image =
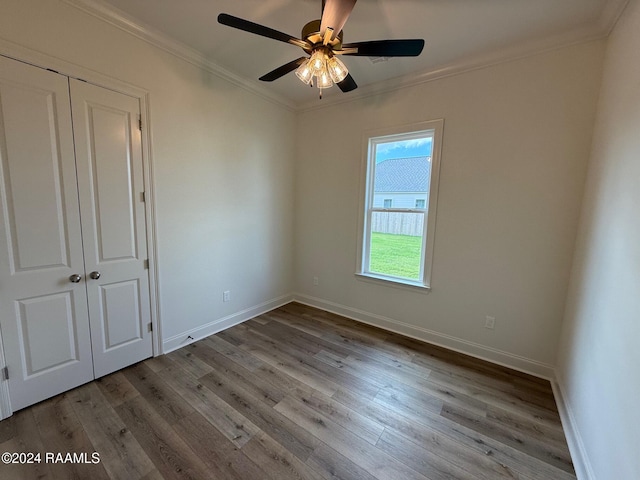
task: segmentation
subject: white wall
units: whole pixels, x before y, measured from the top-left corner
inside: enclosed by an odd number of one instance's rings
[[[164,338],[180,343],[185,334],[217,320],[289,294],[292,288],[292,201],[293,195],[294,113],[190,64],[62,2],[47,0],[1,0],[0,5],[0,38],[137,86],[150,92],[153,163],[155,179],[160,305]],[[222,304],[223,290],[231,290],[231,302]]]
[[[604,75],[590,164],[559,357],[559,376],[564,398],[573,416],[575,436],[588,460],[577,467],[588,473],[580,478],[595,480],[640,479],[640,469],[640,338],[640,63],[637,58],[640,47],[640,2],[633,0],[630,4],[610,37],[605,59]]]
[[[310,110],[300,114],[297,125],[328,125],[331,132],[326,153],[307,155],[304,126],[300,130],[296,162],[296,283],[301,300],[536,373],[551,375],[555,361],[590,146],[602,65],[603,42],[592,42],[509,62],[342,105]],[[432,291],[428,294],[385,286],[358,279],[355,273],[363,131],[441,118],[445,120],[432,283]],[[497,318],[494,332],[483,328],[486,314]],[[313,276],[319,277],[319,285],[313,286]]]

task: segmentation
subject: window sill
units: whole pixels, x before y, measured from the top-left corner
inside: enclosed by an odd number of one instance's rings
[[[356,279],[363,281],[376,284],[381,285],[424,293],[428,293],[431,291],[431,287],[420,282],[415,281],[383,276],[370,273],[355,273]]]

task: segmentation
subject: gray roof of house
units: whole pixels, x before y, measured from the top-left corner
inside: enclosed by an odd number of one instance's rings
[[[375,167],[375,173],[374,192],[426,192],[428,189],[431,165],[430,157],[424,156],[422,157],[417,157],[390,159],[385,160],[379,163]]]

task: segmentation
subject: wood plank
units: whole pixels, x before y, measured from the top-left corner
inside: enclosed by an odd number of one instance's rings
[[[242,480],[254,478],[263,478],[263,469],[253,462],[232,443],[216,428],[198,413],[194,413],[173,427],[177,433],[191,448],[206,465],[210,471],[209,478],[235,480]]]
[[[48,445],[46,449],[39,432],[34,416],[33,408],[27,408],[14,413],[11,418],[15,427],[16,435],[8,441],[3,442],[0,446],[1,452],[20,453],[40,453],[43,458],[47,451],[51,451]],[[3,479],[28,480],[36,479],[57,480],[50,467],[43,459],[42,463],[26,464],[4,464],[0,465],[0,470]]]
[[[446,449],[439,453],[444,457],[449,451],[447,447],[448,441],[453,441],[464,446],[466,459],[459,457],[462,463],[457,463],[463,468],[481,469],[488,475],[487,480],[503,478],[529,478],[537,480],[575,480],[575,475],[570,474],[547,463],[464,426],[428,411],[418,412],[399,412],[388,406],[365,400],[347,390],[341,390],[331,398],[400,433],[421,445],[426,445],[434,433],[438,435],[436,445],[443,445]]]
[[[260,315],[256,317],[255,317],[252,319],[250,321],[258,323],[262,325],[266,325],[266,324],[270,323],[270,319],[264,316],[264,315]]]
[[[143,362],[122,370],[123,374],[126,378],[161,416],[170,424],[174,424],[183,418],[193,413],[193,408],[183,401],[180,397],[174,390],[167,386],[165,382]],[[127,401],[130,402],[136,398]]]
[[[557,410],[539,406],[530,402],[521,400],[515,395],[503,392],[493,392],[487,389],[481,388],[477,388],[473,385],[466,382],[460,383],[448,382],[445,377],[434,373],[432,385],[441,385],[450,392],[455,392],[456,397],[462,396],[473,401],[485,404],[488,408],[493,407],[527,417],[528,420],[538,423],[545,427],[547,431],[554,430],[563,437],[560,419]],[[459,406],[465,408],[464,404],[456,403]],[[526,395],[518,395],[523,397]]]
[[[178,435],[154,408],[143,397],[136,397],[116,407],[116,412],[136,438],[163,477],[172,480],[198,480],[210,477],[208,469],[204,463]]]
[[[328,312],[312,308],[299,316],[305,319],[309,319],[325,325],[325,337],[331,337],[332,341],[340,341],[344,344],[353,345],[361,353],[376,358],[387,360],[399,360],[410,362],[414,354],[405,348],[387,340],[397,335],[392,332],[368,325]]]
[[[280,352],[275,349],[266,349],[258,344],[243,345],[243,347],[253,355],[288,375],[294,378],[310,387],[329,395],[329,396],[336,392],[339,387],[336,383],[322,375],[319,375],[305,366],[300,364],[297,360]]]
[[[311,349],[305,342],[301,348],[294,342],[290,342],[286,336],[274,335],[272,339],[267,334],[260,333],[265,331],[265,328],[258,331],[252,329],[248,333],[256,331],[260,337],[252,340],[266,350],[271,351],[277,351],[283,358],[293,362],[297,361],[297,363],[314,372],[317,376],[321,376],[341,386],[355,390],[373,399],[379,387],[379,382],[372,377],[367,378],[360,375],[353,374],[337,366],[338,370],[336,372],[336,366],[323,361],[314,356],[321,351],[318,345]]]
[[[554,398],[551,392],[547,393],[543,393],[538,390],[526,389],[518,386],[513,383],[504,382],[484,375],[475,375],[464,368],[457,371],[452,368],[446,369],[446,367],[434,367],[429,378],[430,381],[455,389],[462,391],[460,387],[465,387],[468,389],[483,391],[495,398],[499,399],[501,398],[517,406],[533,405],[547,410],[553,412],[557,412],[557,406]]]
[[[321,445],[315,449],[309,458],[306,463],[323,477],[328,480],[335,480],[339,479],[350,480],[376,480],[376,477],[334,449],[325,445]]]
[[[126,378],[121,371],[119,371],[99,379],[96,382],[105,398],[106,398],[114,408],[130,399],[140,395],[140,393]]]
[[[470,412],[451,405],[445,404],[441,412],[442,416],[512,447],[569,473],[574,473],[572,462],[567,450],[559,448],[548,443],[523,434],[505,425],[487,418],[481,418]]]
[[[564,434],[561,429],[554,425],[549,426],[529,417],[528,407],[516,414],[513,410],[505,410],[496,407],[490,406],[487,411],[486,417],[492,421],[503,425],[524,435],[552,445],[555,447],[568,453],[568,446]]]
[[[306,460],[319,442],[309,433],[269,406],[238,386],[224,381],[219,381],[207,375],[200,379],[201,383],[208,388],[241,414],[290,451],[302,461]]]
[[[102,464],[111,478],[124,478],[133,480],[141,478],[155,470],[155,466],[104,396],[96,383],[92,382],[67,393],[71,405],[97,452],[99,452]]]
[[[221,382],[224,381],[238,385],[255,397],[272,406],[276,404],[282,399],[284,394],[279,390],[269,383],[265,381],[258,375],[248,370],[216,351],[212,348],[205,344],[201,344],[198,348],[193,350],[198,357],[205,362],[214,367],[212,371],[206,375],[209,379],[214,379]]]
[[[189,373],[196,378],[198,378],[209,373],[213,370],[213,367],[200,359],[187,348],[181,348],[168,354],[167,353],[167,358],[171,359],[174,363]]]
[[[55,478],[90,478],[98,480],[110,478],[102,462],[96,463],[90,463],[94,452],[99,453],[89,439],[83,427],[76,416],[65,393],[35,405],[33,409],[34,418],[45,448],[43,455],[47,452],[63,455],[59,460],[57,456],[55,462],[49,465]],[[68,454],[85,455],[89,462],[76,462],[64,460]]]
[[[305,329],[305,323],[294,317],[288,318],[277,311],[267,313],[272,320],[270,327],[271,330],[280,331],[284,335],[295,337],[299,341],[304,341],[305,343],[318,346],[334,355],[345,358],[354,352],[347,348],[328,341],[321,338],[321,331],[313,330],[315,334],[308,333]]]
[[[165,355],[158,355],[160,356],[150,358],[143,361],[142,363],[148,367],[154,372],[157,372],[171,365],[171,364]]]
[[[191,375],[178,367],[170,367],[157,374],[171,387],[192,407],[204,418],[215,427],[231,442],[240,448],[259,432],[259,428],[221,399]]]
[[[444,402],[436,397],[427,395],[421,392],[411,392],[409,386],[401,390],[396,388],[388,387],[380,389],[373,402],[380,403],[402,413],[406,413],[418,415],[425,411],[436,413],[440,413]]]
[[[488,405],[482,401],[460,392],[433,382],[422,376],[417,376],[410,372],[389,369],[374,360],[359,356],[350,356],[343,360],[341,364],[347,364],[369,378],[376,376],[383,383],[385,388],[404,393],[414,397],[435,398],[443,402],[445,401],[469,410],[484,417]]]
[[[0,421],[0,444],[1,444],[15,437],[17,432],[14,418],[13,416]]]
[[[262,475],[254,478],[262,478],[266,474],[270,478],[277,480],[320,480],[322,477],[311,469],[304,463],[290,452],[266,434],[262,432],[245,445],[241,451],[262,468]]]
[[[374,447],[320,413],[309,408],[302,403],[287,396],[283,401],[276,405],[275,409],[324,442],[376,477],[382,480],[413,479],[424,480],[428,478],[416,472],[386,453]]]
[[[213,335],[203,340],[203,343],[208,346],[252,372],[254,372],[260,367],[264,365],[264,362],[246,352],[239,347],[228,342],[216,335]],[[199,344],[194,344],[192,345],[196,346]]]
[[[421,473],[426,477],[432,480],[448,480],[452,478],[460,480],[478,480],[478,477],[460,468],[434,453],[428,449],[422,448],[404,437],[393,432],[385,429],[376,446],[388,454],[399,460],[409,467],[416,471]]]
[[[478,378],[491,379],[541,392],[551,393],[550,381],[520,372],[473,357],[407,337],[398,336],[394,337],[394,342],[398,345],[408,349],[414,353],[413,363],[424,364],[427,368],[431,368],[432,362],[437,365],[443,365],[445,369],[455,367],[477,375]]]
[[[339,425],[373,445],[375,445],[384,430],[384,426],[335,401],[319,392],[309,395],[308,392],[297,390],[290,393],[290,396],[311,409],[326,416]]]

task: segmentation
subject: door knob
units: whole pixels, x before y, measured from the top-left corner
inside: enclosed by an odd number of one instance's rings
[[[94,271],[89,274],[90,278],[95,280],[99,279],[101,275],[99,271]]]
[[[73,283],[78,283],[81,281],[82,277],[81,275],[77,274],[73,274],[69,277],[69,281]]]

